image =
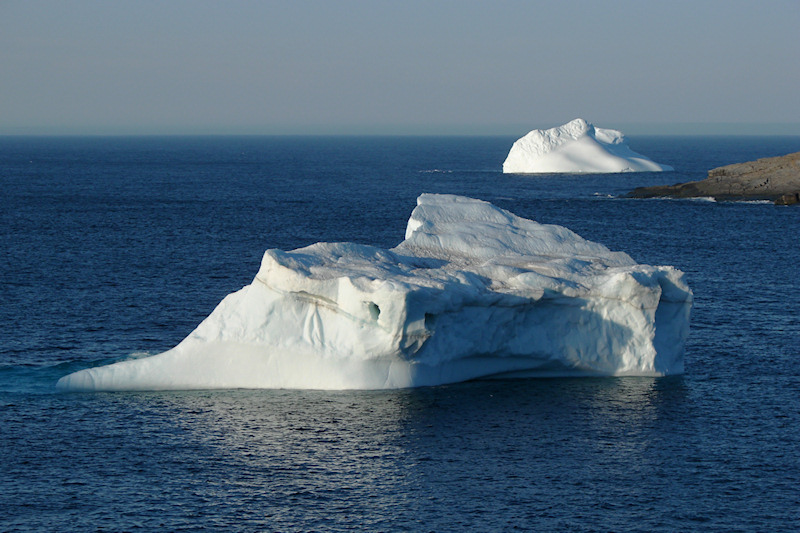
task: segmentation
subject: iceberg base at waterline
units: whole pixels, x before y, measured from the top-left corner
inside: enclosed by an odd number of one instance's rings
[[[682,373],[684,344],[688,333],[692,295],[680,271],[672,267],[639,265],[626,254],[586,240],[562,226],[538,224],[479,200],[456,196],[423,194],[409,220],[404,241],[391,250],[350,243],[319,243],[293,251],[267,250],[253,283],[230,295],[180,344],[162,354],[79,371],[59,379],[58,389],[99,391],[235,388],[386,389],[444,384],[476,379],[544,376],[658,376]]]

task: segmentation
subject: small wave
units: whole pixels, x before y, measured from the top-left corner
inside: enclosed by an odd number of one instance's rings
[[[696,197],[694,198],[689,198],[689,200],[699,202],[708,202],[715,203],[717,202],[716,198],[712,197]]]
[[[714,203],[717,201],[712,197],[688,197],[682,198],[671,196],[654,196],[652,197],[643,198],[629,197],[622,197],[622,198],[631,200],[636,201],[656,201],[679,202],[695,202],[710,203]]]
[[[774,205],[774,201],[761,199],[755,200],[733,199],[717,199],[713,197],[690,197],[682,198],[666,196],[664,197],[657,197],[647,198],[644,200],[656,200],[679,201],[686,201],[700,203],[713,203],[736,204],[769,205]],[[640,200],[642,199],[634,198],[636,200]]]
[[[748,204],[767,205],[774,205],[774,202],[770,200],[738,200],[740,201],[736,201],[736,203]]]
[[[762,205],[774,205],[774,202],[770,200],[760,199],[749,200],[743,199],[723,199],[719,200],[712,197],[700,197],[696,198],[693,198],[690,200],[701,201],[716,203],[724,203]]]
[[[438,169],[429,169],[427,170],[421,170],[418,172],[423,173],[444,173],[448,174],[453,172],[452,170]]]

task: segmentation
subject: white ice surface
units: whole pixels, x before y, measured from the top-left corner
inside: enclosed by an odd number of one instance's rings
[[[178,346],[158,355],[80,371],[61,378],[57,387],[66,390],[121,390],[249,388],[378,389],[424,386],[495,377],[617,375],[656,376],[683,372],[683,346],[688,333],[692,293],[674,267],[638,265],[628,255],[584,239],[564,227],[538,224],[479,200],[455,196],[423,194],[410,218],[404,242],[390,250],[350,243],[319,243],[293,251],[267,250],[253,283],[230,295]]]
[[[627,144],[622,133],[615,130],[598,128],[582,119],[576,119],[562,126],[545,130],[533,130],[514,143],[503,165],[503,173],[608,173],[633,172],[672,171],[672,167],[656,163],[646,157],[631,150]]]

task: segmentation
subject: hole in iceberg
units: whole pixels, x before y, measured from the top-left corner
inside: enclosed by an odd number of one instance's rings
[[[436,321],[437,315],[429,313],[425,313],[424,318],[424,326],[426,330],[431,331],[435,328]]]
[[[377,321],[380,315],[380,310],[379,306],[375,303],[371,302],[368,306],[370,315],[373,320]]]

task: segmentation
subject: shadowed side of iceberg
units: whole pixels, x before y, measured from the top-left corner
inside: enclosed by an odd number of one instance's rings
[[[683,372],[683,346],[687,336],[692,295],[675,268],[638,265],[626,255],[585,240],[567,229],[523,219],[482,201],[446,195],[422,195],[409,221],[406,241],[391,251],[349,243],[321,243],[291,252],[268,250],[252,284],[230,295],[177,347],[155,356],[80,371],[61,378],[57,386],[64,390],[141,390],[237,388],[381,389],[443,384],[481,378],[525,376],[664,375]]]

